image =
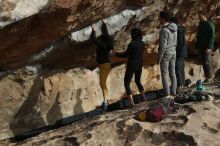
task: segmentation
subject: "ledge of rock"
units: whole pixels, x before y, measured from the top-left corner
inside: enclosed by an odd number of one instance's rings
[[[204,0],[194,1],[160,1],[152,0],[148,1],[138,0],[122,0],[118,1],[110,0],[106,1],[100,0],[21,0],[0,0],[0,27],[0,59],[0,106],[0,139],[10,138],[16,135],[35,129],[54,124],[59,120],[63,118],[85,112],[91,111],[101,104],[102,100],[102,93],[99,84],[98,70],[95,61],[95,47],[89,40],[89,36],[91,32],[91,25],[94,24],[99,29],[100,27],[100,20],[105,20],[107,24],[110,34],[114,37],[116,50],[124,50],[130,40],[129,33],[131,28],[135,26],[141,28],[145,34],[144,39],[146,46],[146,50],[144,56],[144,67],[142,79],[143,84],[146,91],[161,88],[161,81],[159,67],[160,66],[156,65],[159,29],[158,14],[165,7],[173,11],[188,28],[187,35],[188,48],[190,56],[189,60],[186,65],[186,78],[190,78],[193,82],[199,79],[203,79],[203,71],[200,63],[194,61],[190,55],[197,55],[194,47],[196,28],[198,24],[197,15],[197,11],[201,9],[207,9],[218,27],[220,23],[219,14],[220,3],[219,0],[208,1]],[[168,132],[165,129],[160,132],[156,129],[148,128],[144,128],[134,120],[125,117],[124,122],[118,124],[126,127],[119,129],[119,134],[128,133],[118,141],[116,140],[108,145],[124,145],[126,138],[130,136],[133,141],[126,141],[129,146],[139,137],[141,141],[147,142],[150,139],[143,139],[131,132],[134,129],[144,136],[150,135],[152,141],[157,141],[157,136],[162,141],[172,134],[181,141],[185,138],[191,142],[187,145],[199,144],[199,140],[195,137],[196,133],[191,134],[174,128],[174,133]],[[110,93],[109,98],[110,102],[115,102],[124,96],[123,78],[125,70],[124,60],[112,57],[111,61],[113,65],[113,69],[110,73],[107,83]],[[90,138],[83,144],[83,136],[86,136],[99,139],[98,144],[103,140],[100,135],[106,136],[106,135],[99,131],[103,129],[96,126],[97,130],[91,129],[91,133],[97,131],[101,135],[90,134],[86,135],[82,125],[79,129],[79,137],[75,136],[65,137],[56,138],[56,133],[51,137],[55,136],[54,140],[36,140],[38,145],[44,142],[52,145],[53,141],[62,145],[68,145],[70,143],[86,145]],[[218,49],[213,57],[213,75],[219,78],[220,66],[220,54]],[[102,116],[104,121],[100,122],[100,127],[105,127],[108,122],[115,131],[116,136],[118,136],[118,128],[114,129],[116,124],[119,120],[113,116],[113,120],[108,121]],[[115,114],[119,117],[127,112],[116,112],[107,114],[110,115]],[[200,109],[202,105],[192,105],[191,108]],[[171,138],[166,144],[175,145]],[[204,103],[208,106],[214,109],[214,104]],[[219,40],[220,29],[217,29],[217,40]],[[202,110],[197,113],[196,117],[203,115]],[[90,121],[99,123],[100,119],[95,119]],[[26,141],[23,145],[30,145],[31,141]],[[132,80],[132,89],[137,90]],[[216,107],[217,110],[210,113],[215,115],[219,108]],[[207,121],[204,120],[206,126],[210,127]],[[180,115],[174,118],[182,120]],[[105,130],[108,134],[111,130],[111,128]],[[129,130],[123,133],[124,128]],[[101,35],[99,31],[96,35]],[[91,144],[97,144],[91,141]],[[69,134],[68,131],[63,131]],[[183,114],[185,117],[190,118]]]
[[[11,137],[35,129],[49,125],[53,125],[59,120],[66,117],[86,112],[96,109],[96,107],[101,105],[102,99],[102,93],[99,85],[98,68],[92,71],[87,69],[79,68],[68,70],[60,70],[49,72],[45,72],[34,74],[31,69],[26,68],[24,69],[20,69],[13,73],[7,75],[0,80],[0,113],[1,115],[0,120],[2,124],[0,127],[0,139]],[[115,102],[125,96],[125,93],[123,85],[123,79],[125,71],[125,66],[121,65],[112,69],[108,78],[107,83],[110,95],[108,99],[110,103]],[[159,65],[144,68],[142,78],[141,80],[146,91],[153,90],[161,88],[161,80],[159,72]],[[191,63],[186,65],[186,77],[194,81],[198,79],[203,79],[203,71],[201,66],[200,66]],[[133,80],[131,86],[134,91],[137,91],[134,81]]]
[[[43,146],[56,145],[61,145],[76,146],[80,145],[85,146],[101,145],[116,146],[133,145],[137,146],[150,145],[154,146],[157,145],[177,145],[204,146],[209,145],[218,146],[220,139],[220,124],[219,120],[220,104],[219,98],[220,93],[219,88],[210,87],[209,92],[215,92],[218,97],[213,100],[206,101],[202,103],[189,103],[181,106],[176,114],[169,114],[165,119],[158,123],[142,122],[137,121],[134,117],[141,111],[146,108],[146,103],[141,104],[132,109],[128,110],[110,112],[103,115],[91,118],[85,119],[79,122],[55,130],[49,131],[32,138],[17,143],[2,141],[2,144],[27,146],[32,145],[39,145]]]

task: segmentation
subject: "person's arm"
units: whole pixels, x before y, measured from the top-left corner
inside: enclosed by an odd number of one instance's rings
[[[107,25],[105,21],[105,20],[100,21],[102,22],[102,27],[106,28],[105,31],[107,32],[103,32],[107,34],[108,34],[106,37],[105,45],[106,44],[108,48],[108,49],[113,50],[114,46],[113,42],[114,42],[112,37],[110,36],[109,36],[108,31],[107,33],[108,29],[107,31]]]
[[[129,44],[126,51],[124,52],[122,52],[118,53],[118,52],[114,54],[118,57],[123,58],[127,58],[130,50],[131,48],[131,44]]]
[[[206,49],[213,49],[215,40],[215,29],[213,24],[209,23],[208,28],[208,38],[207,36],[208,42],[208,48]]]
[[[199,38],[199,34],[197,33],[195,45],[195,49],[197,49],[198,51],[199,47],[199,40],[198,42]]]
[[[159,47],[158,54],[159,52],[159,58],[158,62],[160,65],[161,59],[162,61],[163,56],[166,51],[168,43],[168,32],[164,29],[162,29],[160,34]]]
[[[178,30],[177,40],[178,44],[177,42],[177,48],[183,47],[185,42],[185,38],[183,33],[185,33],[180,31],[182,30]]]
[[[103,42],[96,38],[96,33],[94,28],[92,26],[92,30],[90,38],[96,46],[98,46],[103,47],[105,44]]]
[[[199,41],[199,34],[200,36],[199,31],[199,25],[198,27],[197,34],[196,35],[196,39],[195,48],[198,49],[199,48],[199,44],[198,39]]]
[[[90,37],[91,40],[95,40],[96,38],[96,33],[93,27],[92,26],[92,31]]]

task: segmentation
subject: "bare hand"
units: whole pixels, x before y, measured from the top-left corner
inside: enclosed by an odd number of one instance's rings
[[[115,56],[115,50],[111,50],[110,52],[110,56]]]
[[[114,50],[111,50],[110,52],[110,56],[114,56],[115,55]]]
[[[114,54],[114,55],[118,53],[116,50],[112,50],[112,54]]]
[[[96,31],[96,29],[94,25],[91,26],[91,27],[93,31]]]

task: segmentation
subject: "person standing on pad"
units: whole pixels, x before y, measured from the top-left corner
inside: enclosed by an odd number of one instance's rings
[[[179,23],[178,19],[176,17],[172,17],[170,21],[174,23],[178,26],[177,35],[177,39],[176,56],[176,69],[177,85],[177,93],[179,93],[184,89],[185,81],[185,59],[187,58],[188,54],[187,50],[185,37],[186,27],[185,27]]]
[[[178,28],[176,24],[174,23],[170,23],[170,19],[171,17],[170,13],[166,11],[162,11],[159,15],[159,20],[162,27],[160,31],[159,45],[159,49],[158,51],[159,55],[159,59],[158,62],[160,65],[162,80],[163,87],[164,91],[164,96],[168,98],[172,97],[169,95],[175,96],[176,94],[177,82],[175,70],[176,55],[177,39],[177,30]],[[171,88],[170,90],[169,83],[169,76],[171,80]]]
[[[106,23],[103,20],[102,23],[101,30],[102,34],[97,38],[96,37],[96,31],[93,25],[92,28],[92,32],[90,37],[93,42],[96,46],[97,47],[96,52],[96,61],[98,65],[100,72],[100,85],[102,90],[104,101],[103,99],[102,108],[105,110],[107,110],[108,102],[107,104],[108,91],[106,83],[108,75],[111,69],[110,58],[109,60],[110,55],[110,51],[113,50],[113,40],[111,36],[109,35]]]
[[[207,12],[204,10],[198,12],[200,22],[198,28],[196,43],[196,47],[199,51],[199,52],[201,59],[205,76],[206,80],[205,78],[204,83],[208,83],[211,80],[212,76],[212,50],[214,49],[215,35],[215,28],[212,22],[208,20],[207,16]]]
[[[135,104],[133,100],[132,92],[130,88],[130,83],[132,79],[133,75],[135,75],[135,82],[142,96],[142,98],[145,102],[146,101],[146,97],[145,94],[144,89],[140,81],[142,72],[143,60],[143,55],[145,47],[145,45],[143,41],[142,40],[142,35],[141,30],[137,28],[133,28],[131,31],[131,36],[132,40],[129,44],[126,51],[122,53],[116,52],[115,53],[115,54],[117,57],[128,58],[126,69],[126,72],[124,78],[124,84],[127,96],[129,97],[130,102],[131,106],[134,106]]]

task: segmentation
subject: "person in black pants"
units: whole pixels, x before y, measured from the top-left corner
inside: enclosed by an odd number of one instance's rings
[[[171,20],[171,22],[176,23],[174,24],[178,25],[177,35],[177,39],[176,56],[176,68],[175,66],[177,81],[177,92],[179,92],[184,88],[185,80],[185,60],[187,57],[188,56],[185,37],[186,28],[184,26],[180,25],[178,19],[176,17],[172,17]]]
[[[213,22],[208,19],[208,12],[205,10],[203,10],[198,12],[199,20],[200,20],[199,24],[198,29],[196,40],[196,48],[198,49],[200,57],[202,63],[205,76],[206,79],[202,82],[204,83],[208,83],[212,78],[212,52],[214,49],[215,38],[216,36],[215,31],[215,27],[213,23]]]
[[[129,44],[126,51],[123,53],[117,53],[115,52],[118,57],[128,58],[125,76],[124,77],[124,84],[127,96],[129,97],[131,106],[133,106],[135,105],[133,100],[132,93],[130,87],[130,83],[134,74],[135,74],[135,82],[139,90],[142,95],[143,100],[146,101],[145,92],[144,94],[144,89],[140,81],[141,76],[142,72],[143,60],[143,55],[145,47],[145,45],[143,41],[142,40],[142,35],[141,30],[137,28],[133,28],[131,31],[131,36],[132,40]]]

